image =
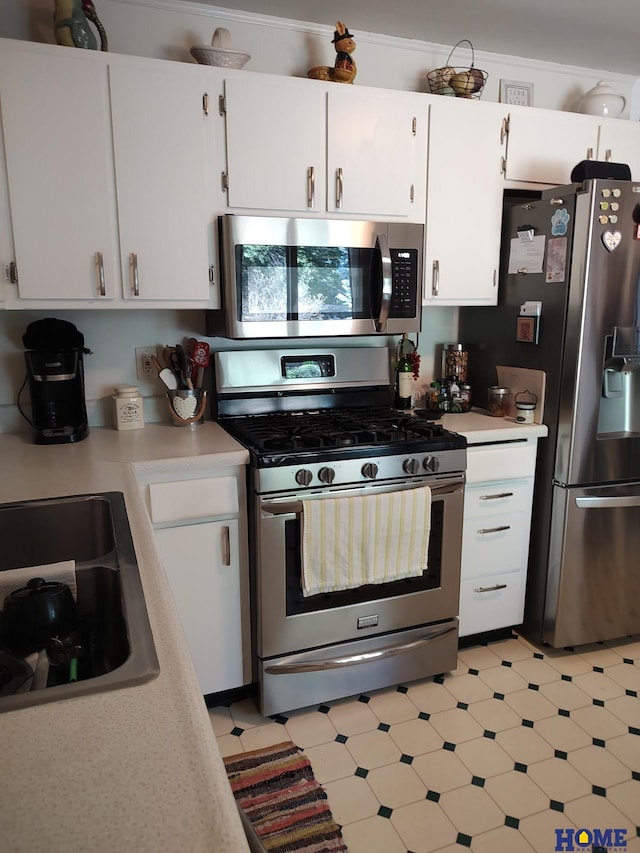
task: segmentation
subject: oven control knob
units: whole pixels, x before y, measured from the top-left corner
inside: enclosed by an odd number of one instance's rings
[[[378,465],[374,463],[369,462],[362,465],[361,472],[362,476],[368,479],[376,479],[378,472]]]
[[[420,469],[420,464],[418,459],[412,458],[406,458],[403,463],[403,469],[407,474],[414,475],[418,473]]]
[[[304,486],[308,486],[311,482],[313,478],[313,475],[311,471],[303,468],[298,470],[295,475],[295,479],[298,484]]]
[[[424,460],[423,465],[426,470],[433,473],[437,472],[439,468],[439,461],[438,457],[432,456],[427,456]]]
[[[330,467],[324,467],[319,470],[318,475],[320,481],[326,484],[330,484],[334,482],[335,476],[335,470]]]

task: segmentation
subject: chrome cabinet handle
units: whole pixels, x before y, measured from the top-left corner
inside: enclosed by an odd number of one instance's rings
[[[605,161],[608,162],[612,162],[612,150],[610,149],[606,149],[605,154]]]
[[[429,643],[456,630],[455,626],[448,626],[442,629],[437,630],[414,641],[394,646],[386,647],[341,658],[330,658],[313,661],[302,661],[290,664],[284,663],[271,665],[265,668],[266,673],[277,675],[327,670],[367,663],[372,660],[380,660],[406,653]]]
[[[434,260],[432,270],[432,295],[436,297],[439,293],[439,277],[440,273],[439,264],[439,260]]]
[[[336,208],[339,209],[342,207],[343,195],[343,172],[342,168],[336,168]]]
[[[230,530],[229,526],[225,525],[222,529],[222,562],[224,566],[230,566],[231,564]]]
[[[132,274],[132,283],[133,295],[136,297],[140,296],[139,285],[138,264],[137,259],[137,253],[133,252],[130,255],[130,259]]]
[[[587,155],[586,159],[589,160],[593,160],[593,148],[588,148],[587,151]]]
[[[515,494],[512,492],[503,492],[505,493],[500,493],[489,495],[484,495],[480,496],[480,500],[485,500],[502,499],[510,497]]]
[[[313,208],[315,204],[315,166],[310,166],[307,170],[307,203],[309,208]]]
[[[104,267],[103,252],[96,252],[96,264],[98,269],[99,289],[99,296],[106,296],[106,291],[105,276]]]
[[[382,234],[378,234],[376,238],[376,247],[380,253],[381,261],[382,279],[381,302],[380,311],[378,319],[374,321],[376,331],[386,333],[392,294],[392,264],[390,252],[386,235]]]
[[[480,529],[476,532],[479,534],[487,534],[505,531],[510,529],[510,525],[503,525],[496,527],[492,528]]]
[[[496,591],[507,588],[507,584],[497,584],[490,587],[480,587],[473,590],[474,593],[482,593]]]

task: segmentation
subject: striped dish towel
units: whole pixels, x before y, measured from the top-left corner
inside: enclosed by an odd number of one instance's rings
[[[305,597],[315,594],[359,587],[366,584],[380,584],[404,578],[420,576],[427,567],[431,512],[431,490],[427,486],[380,494],[302,501],[302,589]]]

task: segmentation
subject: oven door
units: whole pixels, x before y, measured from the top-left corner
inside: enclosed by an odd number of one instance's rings
[[[463,474],[426,477],[410,481],[391,481],[374,486],[329,489],[317,494],[304,493],[305,499],[320,500],[331,497],[380,493],[428,485],[432,492],[431,527],[427,570],[419,577],[307,597],[302,596],[300,542],[301,532],[300,513],[302,508],[299,494],[294,493],[272,497],[256,496],[256,536],[253,544],[257,603],[257,655],[261,659],[402,630],[454,618],[458,615],[464,481]]]
[[[221,246],[223,263],[226,333],[230,338],[328,337],[350,335],[395,334],[420,330],[419,284],[421,277],[423,226],[412,224],[337,220],[291,219],[226,215],[221,218]]]

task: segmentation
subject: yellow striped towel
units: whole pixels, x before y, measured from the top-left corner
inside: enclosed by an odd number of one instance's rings
[[[358,587],[367,584],[380,584],[404,578],[420,576],[427,566],[431,511],[431,490],[427,486],[379,494],[309,500],[302,500],[302,587],[304,596]]]

